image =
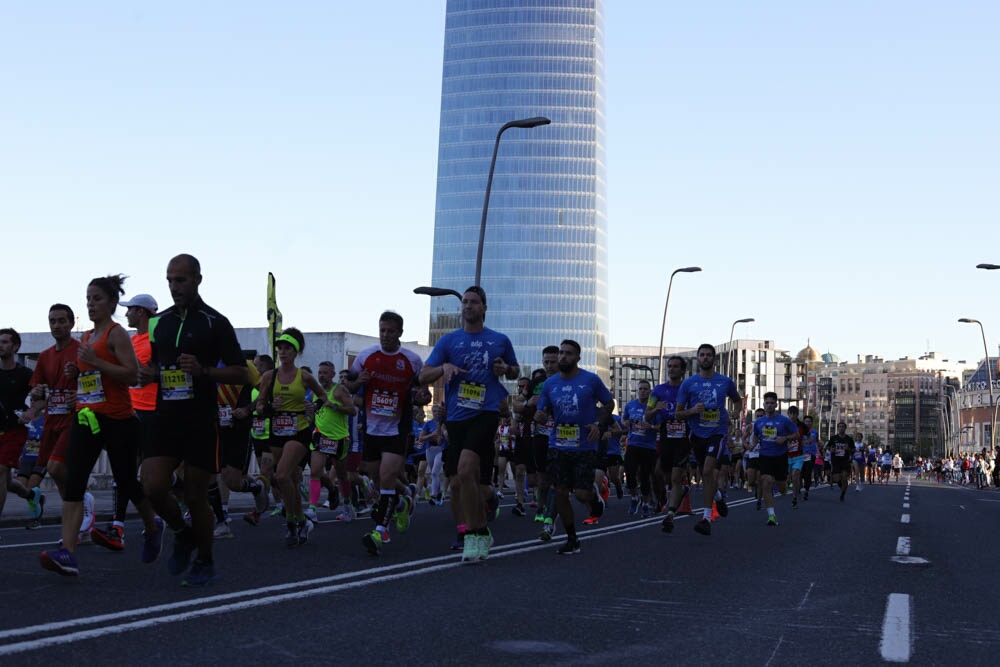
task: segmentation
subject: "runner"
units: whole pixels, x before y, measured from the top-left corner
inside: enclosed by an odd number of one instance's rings
[[[581,549],[576,531],[574,513],[569,494],[572,488],[577,500],[589,507],[591,516],[602,516],[604,501],[594,489],[594,470],[597,463],[600,421],[610,422],[614,404],[610,391],[597,375],[578,367],[581,349],[577,342],[567,339],[559,345],[558,367],[559,375],[548,379],[543,386],[534,419],[536,423],[545,424],[551,416],[556,425],[550,437],[548,456],[548,476],[556,488],[557,508],[567,535],[567,541],[556,552],[561,555],[578,554]]]
[[[446,435],[444,426],[445,416],[444,406],[440,404],[433,404],[432,409],[432,419],[422,425],[419,439],[426,444],[426,454],[428,474],[430,479],[430,505],[443,505],[442,490],[444,485],[443,476],[443,455],[446,445]]]
[[[331,361],[322,361],[318,368],[318,381],[329,403],[320,406],[315,414],[315,429],[310,447],[310,509],[314,509],[318,502],[321,489],[321,478],[325,461],[330,460],[339,485],[340,499],[346,510],[340,514],[350,514],[350,517],[344,516],[341,520],[349,521],[354,519],[349,474],[344,464],[351,447],[349,419],[357,413],[352,396],[344,385],[334,382],[335,368]],[[331,510],[335,508],[331,501]]]
[[[846,422],[839,422],[837,426],[837,432],[828,443],[831,461],[831,483],[836,484],[840,487],[840,502],[844,501],[852,469],[856,446],[854,440],[846,434],[847,426]]]
[[[403,318],[395,312],[385,311],[379,317],[379,344],[367,348],[358,354],[351,368],[351,375],[357,379],[348,382],[348,388],[353,391],[363,384],[366,426],[364,432],[363,469],[377,484],[379,491],[378,506],[371,511],[377,527],[362,537],[362,543],[371,555],[378,555],[384,543],[389,540],[389,521],[395,517],[397,530],[401,533],[408,529],[413,503],[400,479],[406,454],[406,438],[412,426],[411,392],[414,382],[423,367],[423,362],[415,353],[401,346],[400,339],[403,332]]]
[[[691,452],[688,423],[676,416],[677,398],[687,367],[687,362],[680,356],[670,356],[666,362],[667,382],[656,386],[651,392],[647,401],[645,421],[658,425],[661,439],[659,465],[664,474],[670,481],[670,492],[667,503],[667,513],[661,524],[663,532],[672,533],[674,526],[674,520],[683,496],[687,489],[687,467]]]
[[[756,509],[759,511],[762,507],[762,495],[759,482],[760,475],[759,468],[759,460],[760,452],[759,447],[753,440],[753,423],[766,414],[764,408],[757,408],[754,412],[754,419],[748,422],[746,432],[744,439],[748,443],[745,449],[746,453],[747,482],[748,490],[752,491],[756,499]]]
[[[894,481],[898,483],[901,472],[903,466],[903,462],[901,457],[898,451],[893,454],[891,463],[893,476],[894,476]]]
[[[534,434],[532,440],[532,449],[534,453],[536,472],[536,501],[538,506],[533,520],[543,524],[543,530],[539,537],[545,541],[551,539],[555,529],[554,517],[556,512],[555,507],[555,492],[547,473],[547,453],[554,425],[552,420],[544,424],[535,423],[532,415]],[[532,372],[530,387],[531,396],[526,405],[532,409],[536,409],[542,386],[547,379],[554,376],[558,370],[559,346],[551,345],[544,348],[542,352],[542,368]]]
[[[623,425],[627,432],[627,446],[624,458],[626,480],[631,499],[629,510],[630,515],[641,513],[641,518],[645,519],[653,514],[652,491],[652,476],[656,461],[656,432],[652,424],[645,417],[651,390],[650,382],[641,379],[637,385],[637,397],[625,405],[621,416]]]
[[[862,491],[866,468],[866,455],[865,453],[866,447],[863,442],[863,433],[857,432],[854,438],[854,450],[851,457],[852,463],[852,470],[856,483],[856,492]]]
[[[31,390],[32,371],[16,362],[16,356],[21,344],[21,338],[17,331],[11,328],[2,328],[0,332],[0,515],[4,507],[9,490],[29,502],[30,517],[38,520],[44,502],[37,486],[30,488],[12,477],[12,471],[17,471],[28,434],[27,424],[35,419],[35,413],[27,409],[26,400]]]
[[[251,388],[250,397],[250,438],[254,455],[257,460],[259,471],[259,479],[264,485],[266,502],[269,490],[275,501],[276,514],[280,515],[283,511],[283,505],[281,501],[280,490],[272,482],[274,474],[274,460],[269,449],[270,435],[270,419],[262,414],[258,414],[256,410],[256,403],[260,393],[259,381]],[[273,370],[275,366],[273,358],[268,354],[254,356],[253,363],[258,378],[268,372]],[[243,515],[244,520],[252,526],[257,526],[262,516],[266,510],[258,512],[256,507]]]
[[[167,563],[169,574],[184,575],[182,586],[201,586],[209,583],[216,577],[212,552],[214,518],[208,499],[208,486],[218,472],[218,404],[216,383],[242,385],[248,382],[247,367],[233,328],[226,318],[203,301],[198,292],[202,277],[200,263],[191,255],[182,254],[171,259],[167,266],[166,277],[174,305],[150,320],[151,363],[139,369],[140,384],[160,383],[151,439],[144,454],[142,469],[143,485],[157,512],[174,534],[173,552]],[[177,502],[170,493],[174,471],[183,464],[183,494],[191,516],[191,525],[187,524]]]
[[[811,415],[806,415],[803,420],[804,431],[803,438],[802,451],[805,457],[802,467],[801,475],[803,490],[803,500],[809,500],[809,491],[811,487],[814,476],[815,461],[819,454],[818,443],[818,433],[813,427],[813,419]]]
[[[276,466],[275,482],[280,489],[285,502],[286,533],[284,542],[289,549],[308,543],[309,536],[315,527],[314,522],[305,515],[299,490],[301,475],[313,437],[313,430],[306,416],[307,390],[311,390],[322,405],[331,409],[336,408],[319,383],[310,373],[296,366],[296,359],[305,349],[305,338],[301,331],[293,327],[285,328],[275,342],[279,362],[277,368],[261,377],[261,389],[255,408],[258,413],[269,414],[271,429],[269,447]]]
[[[529,409],[524,405],[530,398],[529,388],[531,380],[527,377],[518,378],[517,391],[512,400],[512,411],[513,415],[511,428],[513,444],[513,455],[515,494],[515,504],[511,511],[514,516],[525,516],[525,488],[529,476],[535,478],[536,470],[532,447],[532,425],[533,409]]]
[[[892,452],[890,448],[886,448],[880,455],[879,463],[880,467],[880,474],[879,481],[883,484],[888,484],[892,467],[893,457]]]
[[[732,380],[724,375],[715,373],[716,353],[714,346],[705,343],[699,346],[697,353],[699,373],[683,381],[678,392],[675,419],[688,419],[692,449],[702,474],[704,508],[702,520],[695,524],[694,530],[706,536],[711,534],[711,513],[714,499],[720,517],[728,517],[728,507],[721,494],[717,492],[717,461],[721,451],[723,438],[727,436],[729,423],[725,399],[730,398],[736,411],[742,410],[742,400]]]
[[[151,354],[148,333],[148,321],[150,317],[155,316],[158,306],[154,298],[147,294],[140,294],[127,301],[121,301],[118,305],[126,307],[126,318],[129,326],[137,330],[130,340],[139,365],[149,365]],[[115,551],[124,550],[124,531],[128,497],[119,491],[117,483],[113,483],[113,491],[112,495],[113,511],[112,520],[103,532],[95,526],[91,531],[93,543]],[[154,383],[143,387],[136,385],[129,388],[132,405],[139,423],[140,435],[138,452],[140,455],[149,437],[151,416],[155,406],[158,386]]]
[[[79,571],[74,553],[84,517],[84,496],[91,472],[102,450],[106,450],[114,479],[121,491],[138,509],[144,523],[146,539],[141,556],[143,562],[152,563],[161,549],[162,522],[157,520],[137,478],[139,424],[133,409],[128,387],[136,382],[138,363],[127,332],[111,319],[122,295],[124,275],[94,278],[88,286],[86,295],[88,315],[95,327],[83,335],[76,363],[70,362],[65,369],[67,376],[77,379],[76,412],[66,453],[66,480],[62,508],[62,545],[59,549],[43,551],[40,556],[41,567],[66,576],[77,576]]]
[[[761,478],[759,484],[768,516],[767,526],[778,526],[774,510],[773,487],[776,482],[781,493],[786,492],[789,467],[789,443],[798,441],[800,436],[798,426],[789,418],[776,412],[778,398],[776,392],[768,392],[763,396],[765,415],[754,422],[754,441],[760,452],[758,462]]]
[[[487,526],[486,503],[496,496],[490,487],[492,468],[494,438],[498,428],[500,403],[508,395],[499,378],[517,380],[519,368],[512,344],[507,336],[486,327],[484,323],[487,310],[486,293],[480,286],[472,286],[464,292],[462,300],[462,328],[448,333],[437,342],[419,377],[420,384],[430,384],[442,377],[445,386],[448,444],[446,455],[445,470],[451,481],[452,504],[458,508],[458,523],[465,527],[462,561],[467,562],[487,559],[493,539]]]
[[[798,509],[798,499],[802,484],[802,478],[803,466],[807,458],[802,449],[806,431],[805,426],[798,418],[799,410],[797,406],[791,405],[787,409],[789,419],[795,424],[799,434],[799,438],[788,440],[785,444],[787,450],[788,468],[791,477],[793,494],[791,505],[793,509]]]

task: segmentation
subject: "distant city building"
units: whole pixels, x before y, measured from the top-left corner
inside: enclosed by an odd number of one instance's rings
[[[992,357],[978,361],[978,365],[963,376],[965,380],[957,393],[960,410],[959,421],[956,425],[956,436],[962,452],[980,451],[984,447],[990,447],[992,440],[991,434],[993,421],[996,412],[996,406],[990,407],[990,387],[989,380],[991,374],[993,381],[993,396],[996,401],[1000,403],[1000,359]]]
[[[473,283],[483,201],[496,132],[508,121],[538,116],[551,118],[551,125],[528,129],[509,129],[500,143],[486,227],[481,283],[489,298],[486,325],[510,336],[523,367],[539,366],[542,348],[570,337],[582,344],[581,366],[608,378],[608,236],[605,153],[604,20],[602,0],[520,0],[516,2],[485,2],[481,0],[448,0],[446,12],[432,279],[432,285],[461,291]],[[429,342],[459,326],[457,303],[450,297],[431,299]]]

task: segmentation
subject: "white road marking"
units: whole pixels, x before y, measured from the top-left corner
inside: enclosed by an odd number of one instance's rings
[[[908,503],[903,503],[903,509],[910,509],[910,504]]]
[[[43,542],[24,543],[4,545],[0,545],[0,549],[9,549],[27,547],[33,547],[44,546],[52,548],[57,548],[57,543],[51,540]]]
[[[907,556],[910,554],[911,546],[911,537],[898,537],[897,543],[896,554],[900,556]]]
[[[901,523],[908,524],[910,523],[910,515],[908,514],[903,514],[901,517]]]
[[[926,559],[914,556],[892,556],[891,561],[899,564],[918,565],[930,565],[930,561]]]
[[[811,582],[809,587],[806,592],[803,598],[797,608],[798,611],[801,611],[804,607],[809,596],[815,585],[815,582]]]
[[[910,595],[893,593],[888,596],[882,631],[882,638],[880,644],[881,659],[891,662],[908,662],[911,656],[912,648],[910,621]]]

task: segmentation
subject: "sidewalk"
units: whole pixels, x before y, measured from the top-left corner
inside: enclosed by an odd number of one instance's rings
[[[0,528],[25,526],[30,519],[28,506],[26,501],[12,493],[8,493],[7,498],[0,521]],[[48,525],[60,523],[62,507],[62,501],[54,484],[43,485],[43,492],[46,498],[41,523]],[[95,497],[95,524],[99,527],[111,520],[113,512],[113,490],[90,489],[90,493]],[[230,496],[229,509],[231,515],[240,515],[255,508],[252,495],[248,493],[234,493]],[[138,514],[134,506],[129,502],[126,519],[138,519]]]

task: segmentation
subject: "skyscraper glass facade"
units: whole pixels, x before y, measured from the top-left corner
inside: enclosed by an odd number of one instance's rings
[[[432,285],[461,291],[473,283],[484,194],[496,133],[507,121],[538,116],[550,117],[552,124],[531,129],[508,128],[500,142],[486,227],[481,284],[488,294],[487,325],[510,336],[523,367],[540,365],[541,348],[571,337],[583,347],[581,365],[608,378],[608,314],[603,1],[599,0],[447,0]],[[460,325],[455,298],[432,299],[430,325],[431,342]]]

